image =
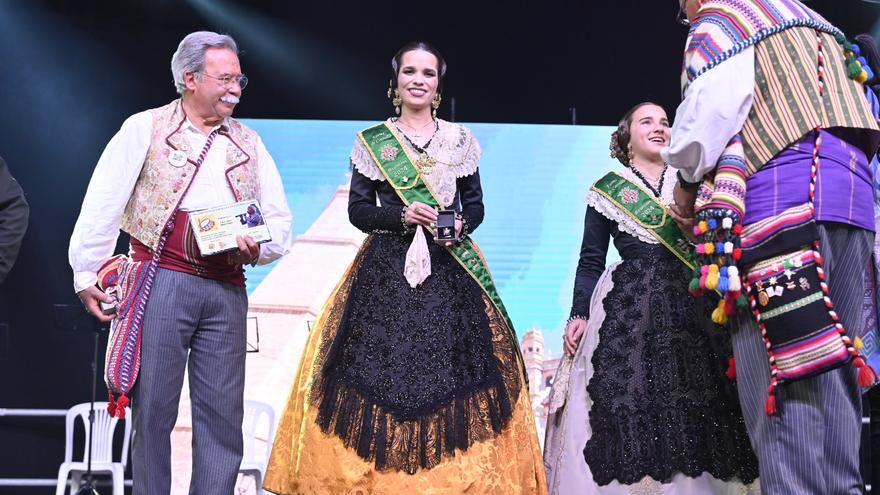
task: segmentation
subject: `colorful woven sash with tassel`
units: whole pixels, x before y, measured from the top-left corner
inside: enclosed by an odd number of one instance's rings
[[[765,413],[772,415],[777,413],[777,396],[779,385],[792,381],[811,377],[845,365],[851,361],[858,370],[858,385],[865,388],[873,385],[877,379],[876,374],[860,355],[857,346],[847,334],[831,299],[820,251],[820,243],[817,237],[811,244],[794,249],[775,257],[758,261],[746,269],[746,288],[752,312],[760,329],[767,350],[770,367],[770,379]],[[815,184],[820,164],[819,155],[822,137],[817,128],[811,167],[809,199],[810,224],[814,222],[814,202]],[[785,216],[790,210],[779,216]]]
[[[125,409],[130,403],[129,395],[136,381],[141,363],[141,333],[147,302],[157,270],[158,263],[169,235],[174,229],[175,208],[164,228],[158,244],[149,261],[135,261],[125,255],[115,255],[102,265],[98,272],[98,286],[117,301],[117,315],[111,324],[105,362],[105,381],[108,391],[108,411],[111,417],[125,417]],[[195,163],[197,174],[219,130],[214,130],[208,137],[204,146]],[[181,198],[185,196],[192,182],[190,182]]]
[[[98,286],[117,300],[117,317],[111,324],[111,330],[105,357],[105,382],[108,389],[108,411],[112,417],[125,417],[125,409],[129,404],[129,394],[137,378],[141,362],[141,329],[146,305],[155,275],[156,265],[153,261],[135,261],[124,255],[117,255],[108,260],[98,272]]]

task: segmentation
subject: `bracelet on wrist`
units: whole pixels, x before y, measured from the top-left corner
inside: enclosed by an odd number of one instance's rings
[[[572,315],[567,319],[566,323],[566,327],[571,323],[576,320],[579,320],[588,321],[588,318],[584,316],[580,315]]]
[[[703,181],[691,182],[684,179],[682,175],[681,170],[678,170],[676,175],[681,188],[689,191],[693,191],[699,188],[702,182]]]
[[[400,221],[403,228],[406,229],[408,228],[408,225],[406,221],[406,207],[403,207],[400,212]]]
[[[460,238],[465,238],[470,232],[470,227],[466,217],[465,217],[459,213],[456,214],[456,218],[461,221],[462,225],[461,233]]]

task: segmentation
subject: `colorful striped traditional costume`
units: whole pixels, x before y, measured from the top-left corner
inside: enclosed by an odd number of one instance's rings
[[[859,370],[858,383],[871,384],[875,375],[859,355],[849,329],[862,328],[853,306],[872,232],[871,177],[866,158],[878,145],[878,126],[865,101],[861,83],[868,75],[841,31],[796,0],[709,0],[699,9],[689,34],[682,77],[685,99],[676,116],[671,148],[663,154],[687,181],[705,180],[697,195],[697,270],[691,285],[692,292],[717,291],[725,296],[712,316],[717,322],[731,322],[741,401],[760,465],[763,493],[851,493],[860,482],[857,453],[860,400],[853,363]],[[720,135],[721,145],[691,130],[710,119],[709,131]],[[698,110],[695,100],[708,101]],[[811,467],[805,470],[794,465],[799,462]]]

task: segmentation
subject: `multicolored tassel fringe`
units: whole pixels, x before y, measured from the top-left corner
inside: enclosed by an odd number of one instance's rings
[[[835,37],[838,42],[843,48],[846,59],[845,60],[847,71],[847,75],[858,82],[864,84],[865,82],[874,78],[874,74],[869,65],[866,59],[862,56],[860,47],[856,43],[852,43],[845,38],[842,34]]]
[[[698,194],[694,231],[696,239],[695,252],[696,268],[688,290],[694,295],[700,295],[708,291],[718,293],[721,297],[711,319],[718,324],[727,324],[730,315],[747,305],[737,264],[742,254],[740,244],[745,197],[745,162],[743,156],[741,136],[737,135],[730,142],[719,160],[714,179],[704,182]]]

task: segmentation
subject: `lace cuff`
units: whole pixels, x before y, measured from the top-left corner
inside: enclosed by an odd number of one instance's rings
[[[471,232],[471,227],[468,221],[467,217],[461,214],[457,214],[456,217],[458,219],[462,222],[462,226],[461,233],[460,237],[463,239],[468,236]]]
[[[577,314],[570,316],[566,321],[566,327],[572,322],[576,320],[579,320],[588,321],[588,317]]]
[[[405,216],[406,218],[406,213],[407,207],[403,207],[400,211],[400,222],[402,227],[404,231],[408,231],[411,227],[406,221]]]

